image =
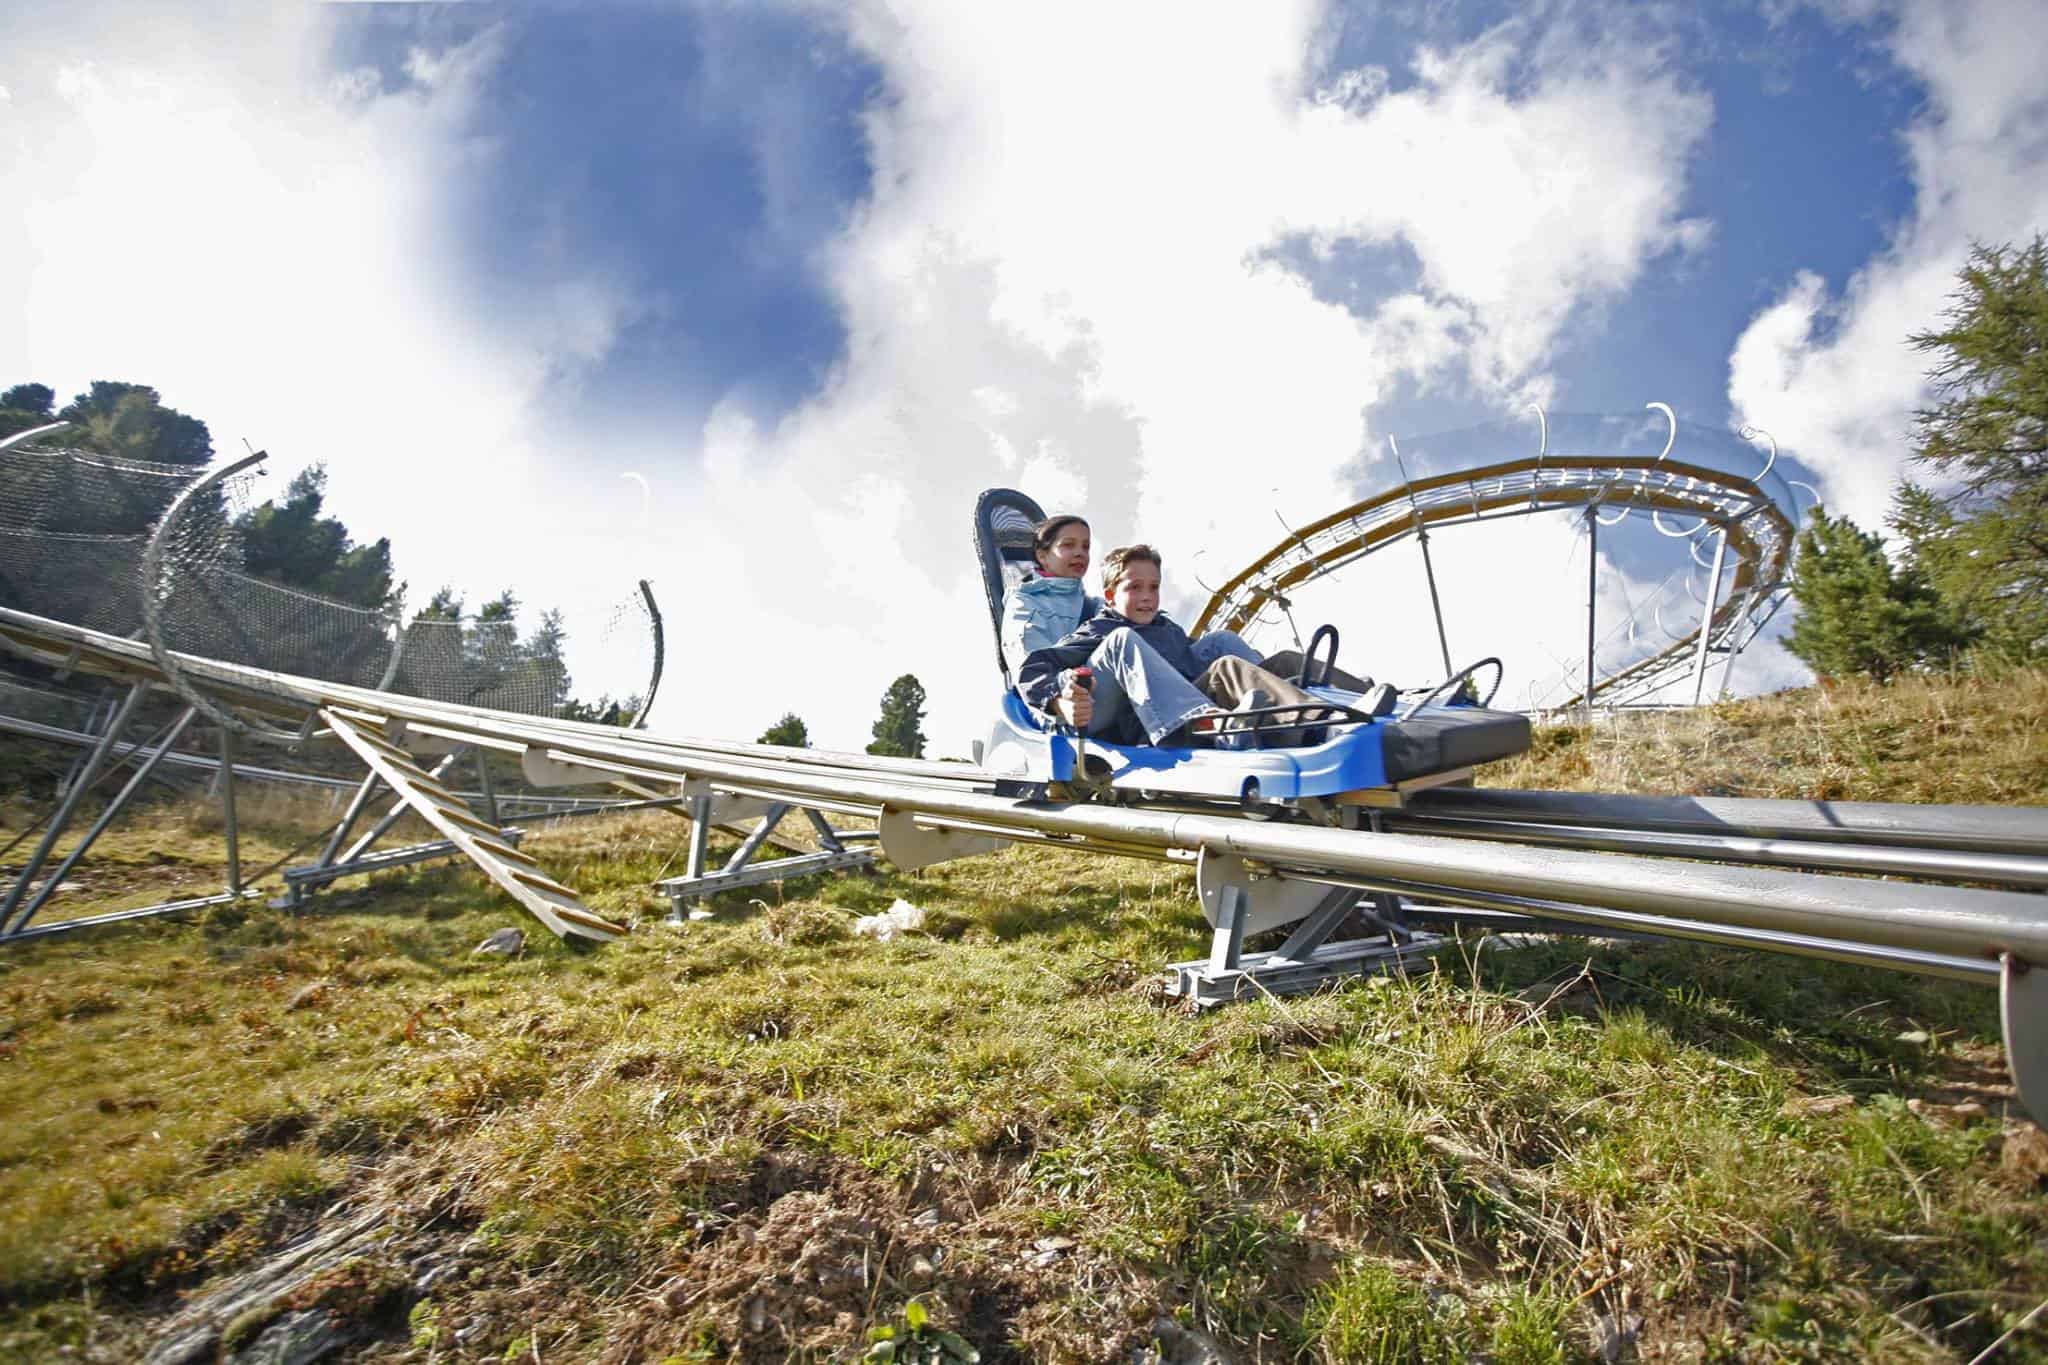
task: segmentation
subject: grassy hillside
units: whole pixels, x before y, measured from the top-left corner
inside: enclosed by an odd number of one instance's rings
[[[1916,978],[1688,946],[1466,945],[1433,974],[1189,1016],[1151,994],[1152,970],[1205,946],[1188,874],[1160,865],[1016,849],[915,874],[812,880],[719,904],[716,920],[668,930],[649,884],[676,860],[681,822],[652,812],[534,834],[531,847],[600,909],[642,921],[627,942],[583,952],[537,935],[509,962],[469,951],[519,914],[465,867],[394,875],[330,894],[299,918],[252,910],[0,952],[0,1358],[131,1360],[227,1278],[276,1271],[280,1250],[317,1231],[336,1249],[288,1295],[252,1296],[224,1325],[230,1353],[326,1315],[350,1359],[843,1359],[885,1326],[936,1350],[944,1328],[992,1359],[1199,1360],[1206,1335],[1239,1360],[1461,1360],[1969,1360],[2048,1297],[2048,1140],[2008,1106],[1992,992]],[[2037,803],[2048,801],[2048,678],[1794,694],[1584,733],[1557,730],[1495,783],[1638,790]],[[84,868],[67,909],[95,909],[217,879],[206,817],[167,809],[125,832]],[[928,909],[927,932],[886,944],[853,936],[852,921],[902,896]],[[274,808],[244,834],[252,864],[285,852],[319,812]],[[2000,1360],[2048,1358],[2039,1324],[2004,1342]],[[30,812],[0,808],[1,843]]]
[[[1625,715],[1617,726],[1544,729],[1529,755],[1486,769],[1482,781],[1489,786],[1696,795],[1948,803],[2048,804],[2048,669],[2015,669],[1954,677],[1906,676],[1884,687],[1856,679],[1823,689],[1803,689],[1688,711]]]

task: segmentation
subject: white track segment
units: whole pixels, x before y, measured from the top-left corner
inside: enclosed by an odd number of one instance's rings
[[[606,942],[625,936],[629,928],[598,916],[582,904],[575,890],[546,876],[533,859],[500,838],[497,831],[480,819],[385,736],[386,718],[366,712],[327,707],[320,713],[333,732],[398,794],[409,807],[457,846],[493,880],[553,932],[563,938],[574,936]]]

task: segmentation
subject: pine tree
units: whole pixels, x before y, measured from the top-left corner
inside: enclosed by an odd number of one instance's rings
[[[1940,593],[1979,627],[1989,647],[2021,659],[2048,656],[2048,239],[2038,235],[2025,248],[1976,246],[1962,272],[1942,327],[1912,336],[1913,346],[1940,358],[1930,373],[1939,401],[1918,413],[1916,461],[1935,472],[1939,490],[1908,482],[1898,491],[1890,520],[1906,539],[1909,556]]]
[[[926,737],[919,728],[924,715],[925,689],[913,674],[905,674],[892,682],[881,698],[881,714],[872,729],[873,741],[865,747],[867,753],[878,756],[923,757]]]
[[[393,584],[389,539],[358,546],[341,520],[323,515],[326,480],[325,468],[317,463],[299,472],[287,485],[282,500],[273,499],[249,510],[237,520],[246,570],[255,576],[369,608],[396,607],[398,591]]]
[[[1801,611],[1785,642],[1790,651],[1825,679],[1861,674],[1882,682],[1900,672],[1945,659],[1968,642],[1968,635],[1917,567],[1895,568],[1886,555],[1882,538],[1859,529],[1848,517],[1831,518],[1817,506],[1800,536],[1793,574],[1793,590]]]
[[[791,747],[809,747],[810,742],[805,722],[793,712],[787,712],[760,736],[758,743]]]
[[[550,709],[559,714],[569,701],[572,682],[563,654],[568,632],[559,609],[550,609],[543,612],[538,626],[522,646],[528,665],[536,674],[537,686],[545,692]]]
[[[163,463],[204,465],[214,454],[206,423],[162,404],[158,392],[150,386],[116,381],[94,380],[86,393],[78,394],[56,417],[74,424],[73,436],[85,445],[111,455]]]

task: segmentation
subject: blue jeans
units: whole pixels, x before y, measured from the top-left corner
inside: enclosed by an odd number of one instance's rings
[[[1097,736],[1115,727],[1125,716],[1134,716],[1152,743],[1158,744],[1202,710],[1213,706],[1208,698],[1132,630],[1121,628],[1108,632],[1088,661],[1093,673],[1093,714],[1086,732]]]

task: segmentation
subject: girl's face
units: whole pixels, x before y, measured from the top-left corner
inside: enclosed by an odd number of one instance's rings
[[[1052,544],[1044,550],[1037,551],[1035,556],[1042,571],[1050,578],[1079,578],[1084,576],[1090,562],[1091,544],[1090,530],[1085,522],[1068,522],[1060,527]]]

